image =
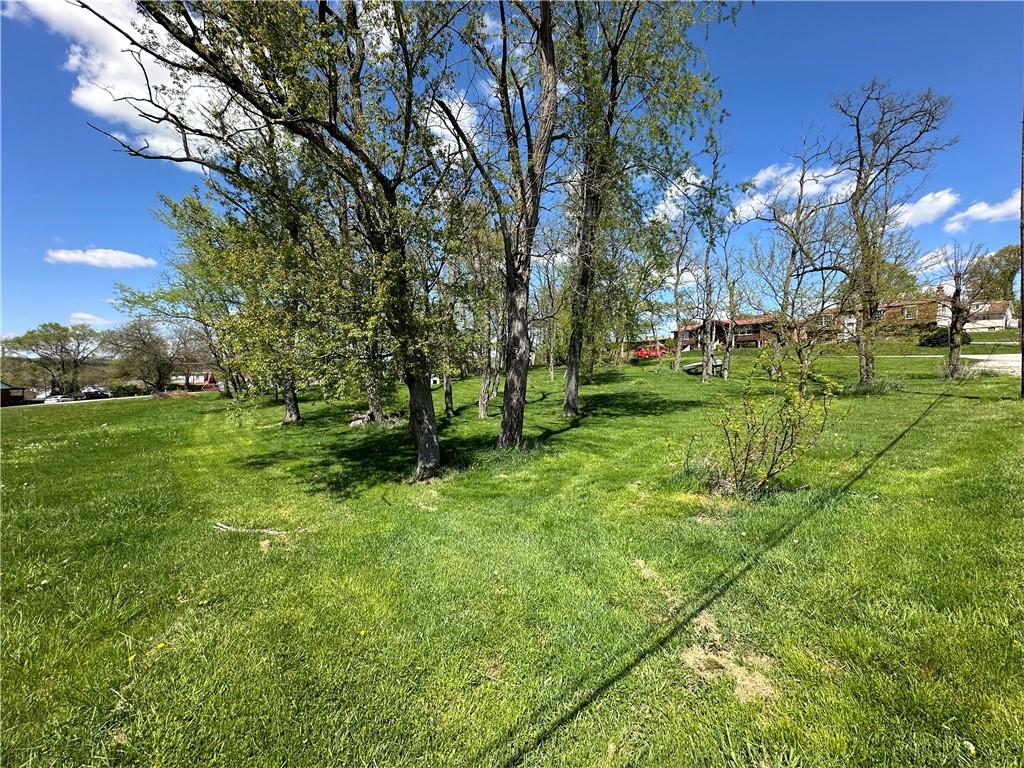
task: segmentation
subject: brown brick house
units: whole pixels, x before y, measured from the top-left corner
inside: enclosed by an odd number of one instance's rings
[[[775,339],[772,329],[774,318],[770,313],[761,315],[736,319],[734,324],[735,344],[739,347],[761,347]],[[698,345],[701,322],[692,322],[674,331],[674,337],[680,339],[684,347]],[[730,321],[726,319],[714,319],[713,324],[713,338],[717,344],[725,344]]]

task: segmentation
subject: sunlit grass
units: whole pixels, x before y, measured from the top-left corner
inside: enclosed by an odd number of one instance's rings
[[[903,392],[839,399],[833,429],[783,478],[786,489],[757,502],[706,496],[686,483],[680,467],[693,435],[709,435],[719,396],[738,394],[749,358],[744,352],[736,381],[709,383],[650,365],[603,370],[582,390],[583,416],[574,423],[561,417],[561,382],[536,369],[531,375],[525,451],[495,453],[497,418],[477,420],[474,381],[456,384],[457,417],[442,421],[442,447],[450,472],[437,483],[408,483],[415,456],[405,429],[349,429],[350,406],[304,402],[305,423],[281,429],[272,403],[234,418],[216,397],[8,409],[3,412],[3,765],[311,765],[1016,765],[1024,746],[1024,406],[1013,398],[1017,379],[985,378],[951,385],[936,380],[934,360],[879,360],[880,375],[903,382]],[[822,362],[824,372],[850,383],[857,361],[833,356]],[[274,533],[221,532],[214,525],[270,530]]]

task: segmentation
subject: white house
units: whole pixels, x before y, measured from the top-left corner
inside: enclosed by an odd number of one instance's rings
[[[1005,300],[987,302],[975,302],[970,305],[970,318],[965,327],[968,332],[973,332],[1012,329],[1018,327],[1018,320],[1014,314],[1012,302]]]

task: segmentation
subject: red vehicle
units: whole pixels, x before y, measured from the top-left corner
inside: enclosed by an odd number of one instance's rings
[[[656,359],[671,353],[669,348],[662,345],[647,345],[636,348],[632,352],[633,357],[639,359]]]

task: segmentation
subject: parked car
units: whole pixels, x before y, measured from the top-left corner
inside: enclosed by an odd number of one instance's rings
[[[657,345],[647,345],[636,348],[632,351],[633,357],[640,359],[656,359],[671,353],[671,351],[667,346]]]
[[[72,402],[76,399],[72,396],[62,395],[56,395],[45,398],[44,403],[48,404],[52,404]]]
[[[112,397],[109,393],[100,388],[88,388],[82,390],[82,392],[75,396],[75,400],[87,400],[104,399]]]

